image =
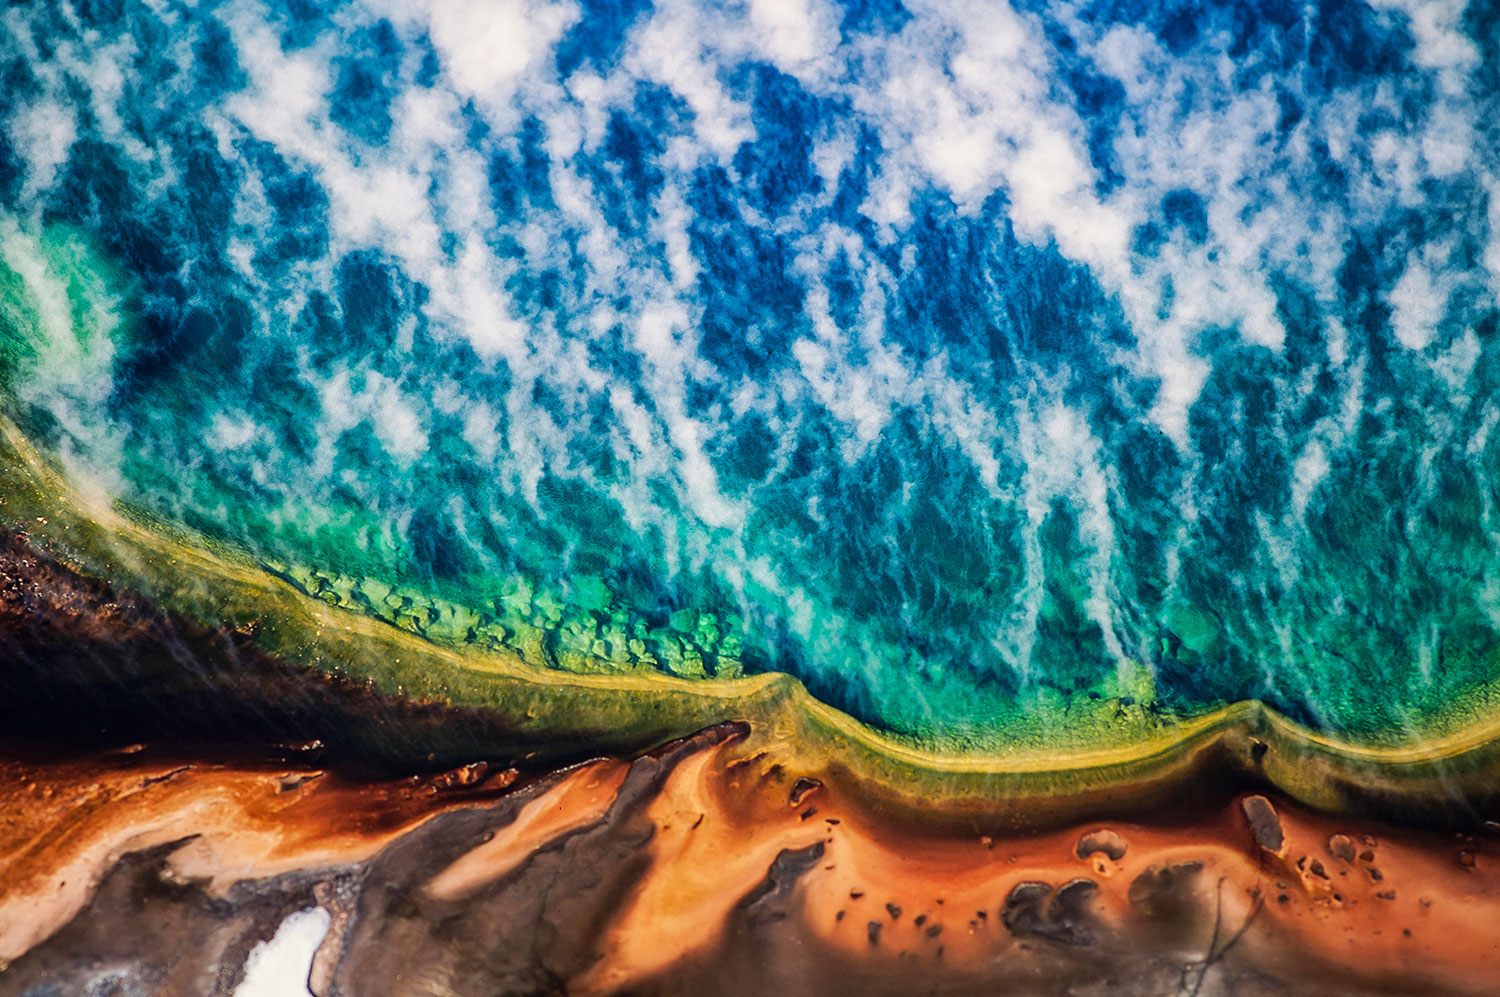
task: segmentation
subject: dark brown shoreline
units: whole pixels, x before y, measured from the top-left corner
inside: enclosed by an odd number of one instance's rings
[[[435,772],[478,761],[540,774],[598,755],[586,739],[557,738],[541,727],[517,727],[487,709],[383,692],[373,686],[287,663],[258,647],[252,631],[207,626],[166,612],[148,599],[90,578],[25,534],[0,529],[0,745],[10,757],[47,759],[99,752],[144,743],[188,758],[251,762],[285,756],[368,780]],[[1207,797],[1218,803],[1242,792],[1274,790],[1275,784],[1256,761],[1253,742],[1244,752],[1217,740],[1196,754],[1191,765],[1165,779],[1133,807],[1116,793],[1103,808],[1118,815],[1157,820],[1190,820]],[[1365,787],[1347,800],[1349,811],[1412,827],[1472,831],[1500,814],[1485,808],[1500,799],[1500,783],[1482,797],[1455,789],[1448,799],[1437,784],[1417,799],[1395,788]],[[872,801],[880,800],[885,787],[834,765],[825,774],[864,789]],[[906,821],[925,828],[940,820],[955,827],[967,822],[914,807]]]
[[[371,686],[289,665],[257,647],[250,633],[226,627],[210,628],[167,613],[145,598],[84,576],[22,534],[0,529],[0,738],[11,741],[10,756],[23,757],[29,742],[42,757],[101,751],[146,742],[160,748],[173,747],[187,756],[262,758],[282,743],[296,745],[296,755],[367,778],[436,771],[480,759],[544,771],[526,759],[546,747],[551,768],[589,757],[581,750],[573,758],[539,733],[506,728],[484,710],[382,693]]]
[[[507,730],[483,710],[400,698],[283,663],[255,647],[251,634],[174,619],[146,600],[84,577],[22,535],[0,533],[0,860],[1,997],[43,982],[83,983],[111,964],[153,992],[232,994],[246,954],[291,912],[321,905],[340,926],[337,946],[326,946],[319,994],[406,995],[416,979],[449,979],[456,994],[1012,993],[1475,994],[1488,992],[1500,955],[1500,842],[1462,796],[1440,813],[1390,808],[1388,820],[1320,815],[1286,799],[1232,757],[1212,757],[1139,809],[1118,809],[1034,835],[972,832],[882,807],[859,781],[834,769],[814,769],[795,743],[760,738],[746,748],[744,725],[725,724],[628,760],[529,759],[543,735]],[[1078,853],[1089,836],[1109,845],[1102,855]],[[1244,799],[1264,793],[1272,825]]]

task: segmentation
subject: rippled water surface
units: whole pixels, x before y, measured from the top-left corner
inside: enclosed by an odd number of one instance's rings
[[[1180,712],[1255,697],[1320,727],[1367,734],[1402,729],[1495,673],[1500,657],[1500,312],[1500,9],[1492,2],[1283,3],[655,3],[178,3],[95,0],[9,5],[0,18],[0,352],[17,419],[84,480],[163,520],[242,547],[309,593],[448,642],[517,647],[549,667],[707,676],[785,669],[826,700],[880,727],[959,739],[1000,728],[1019,711],[1121,697]]]

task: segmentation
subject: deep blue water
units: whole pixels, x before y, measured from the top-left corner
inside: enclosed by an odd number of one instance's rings
[[[468,608],[446,637],[518,643],[536,629],[548,664],[713,675],[781,668],[857,717],[902,731],[962,735],[1090,693],[1184,710],[1252,696],[1334,730],[1398,729],[1495,672],[1500,656],[1500,338],[1500,4],[1474,3],[748,3],[206,3],[106,1],[9,5],[0,16],[0,228],[8,371],[22,421],[85,478],[165,519],[245,546],[300,584],[404,625],[426,627],[424,596]]]

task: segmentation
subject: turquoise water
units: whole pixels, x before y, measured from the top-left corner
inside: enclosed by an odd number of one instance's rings
[[[165,520],[238,545],[313,594],[447,641],[520,647],[547,666],[711,676],[784,669],[854,716],[895,731],[960,738],[1001,728],[1020,711],[1123,696],[1174,712],[1255,697],[1320,728],[1369,734],[1401,730],[1495,672],[1500,653],[1498,289],[1500,285],[1500,36],[1492,3],[1411,15],[1398,4],[810,4],[798,11],[667,4],[402,5],[210,4],[194,9],[121,1],[8,7],[0,17],[0,189],[6,371],[20,420],[84,481]]]

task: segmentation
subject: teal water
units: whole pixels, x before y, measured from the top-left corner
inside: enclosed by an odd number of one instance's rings
[[[961,740],[1002,729],[1020,713],[1121,696],[1176,713],[1252,697],[1323,729],[1372,735],[1403,731],[1495,675],[1500,657],[1500,445],[1498,19],[1489,3],[1422,16],[1360,4],[812,4],[790,30],[756,7],[570,3],[511,8],[225,3],[190,9],[122,1],[8,7],[0,17],[0,331],[16,416],[84,481],[164,520],[242,547],[311,594],[445,641],[518,647],[547,666],[711,676],[784,669],[854,716],[893,731]]]

